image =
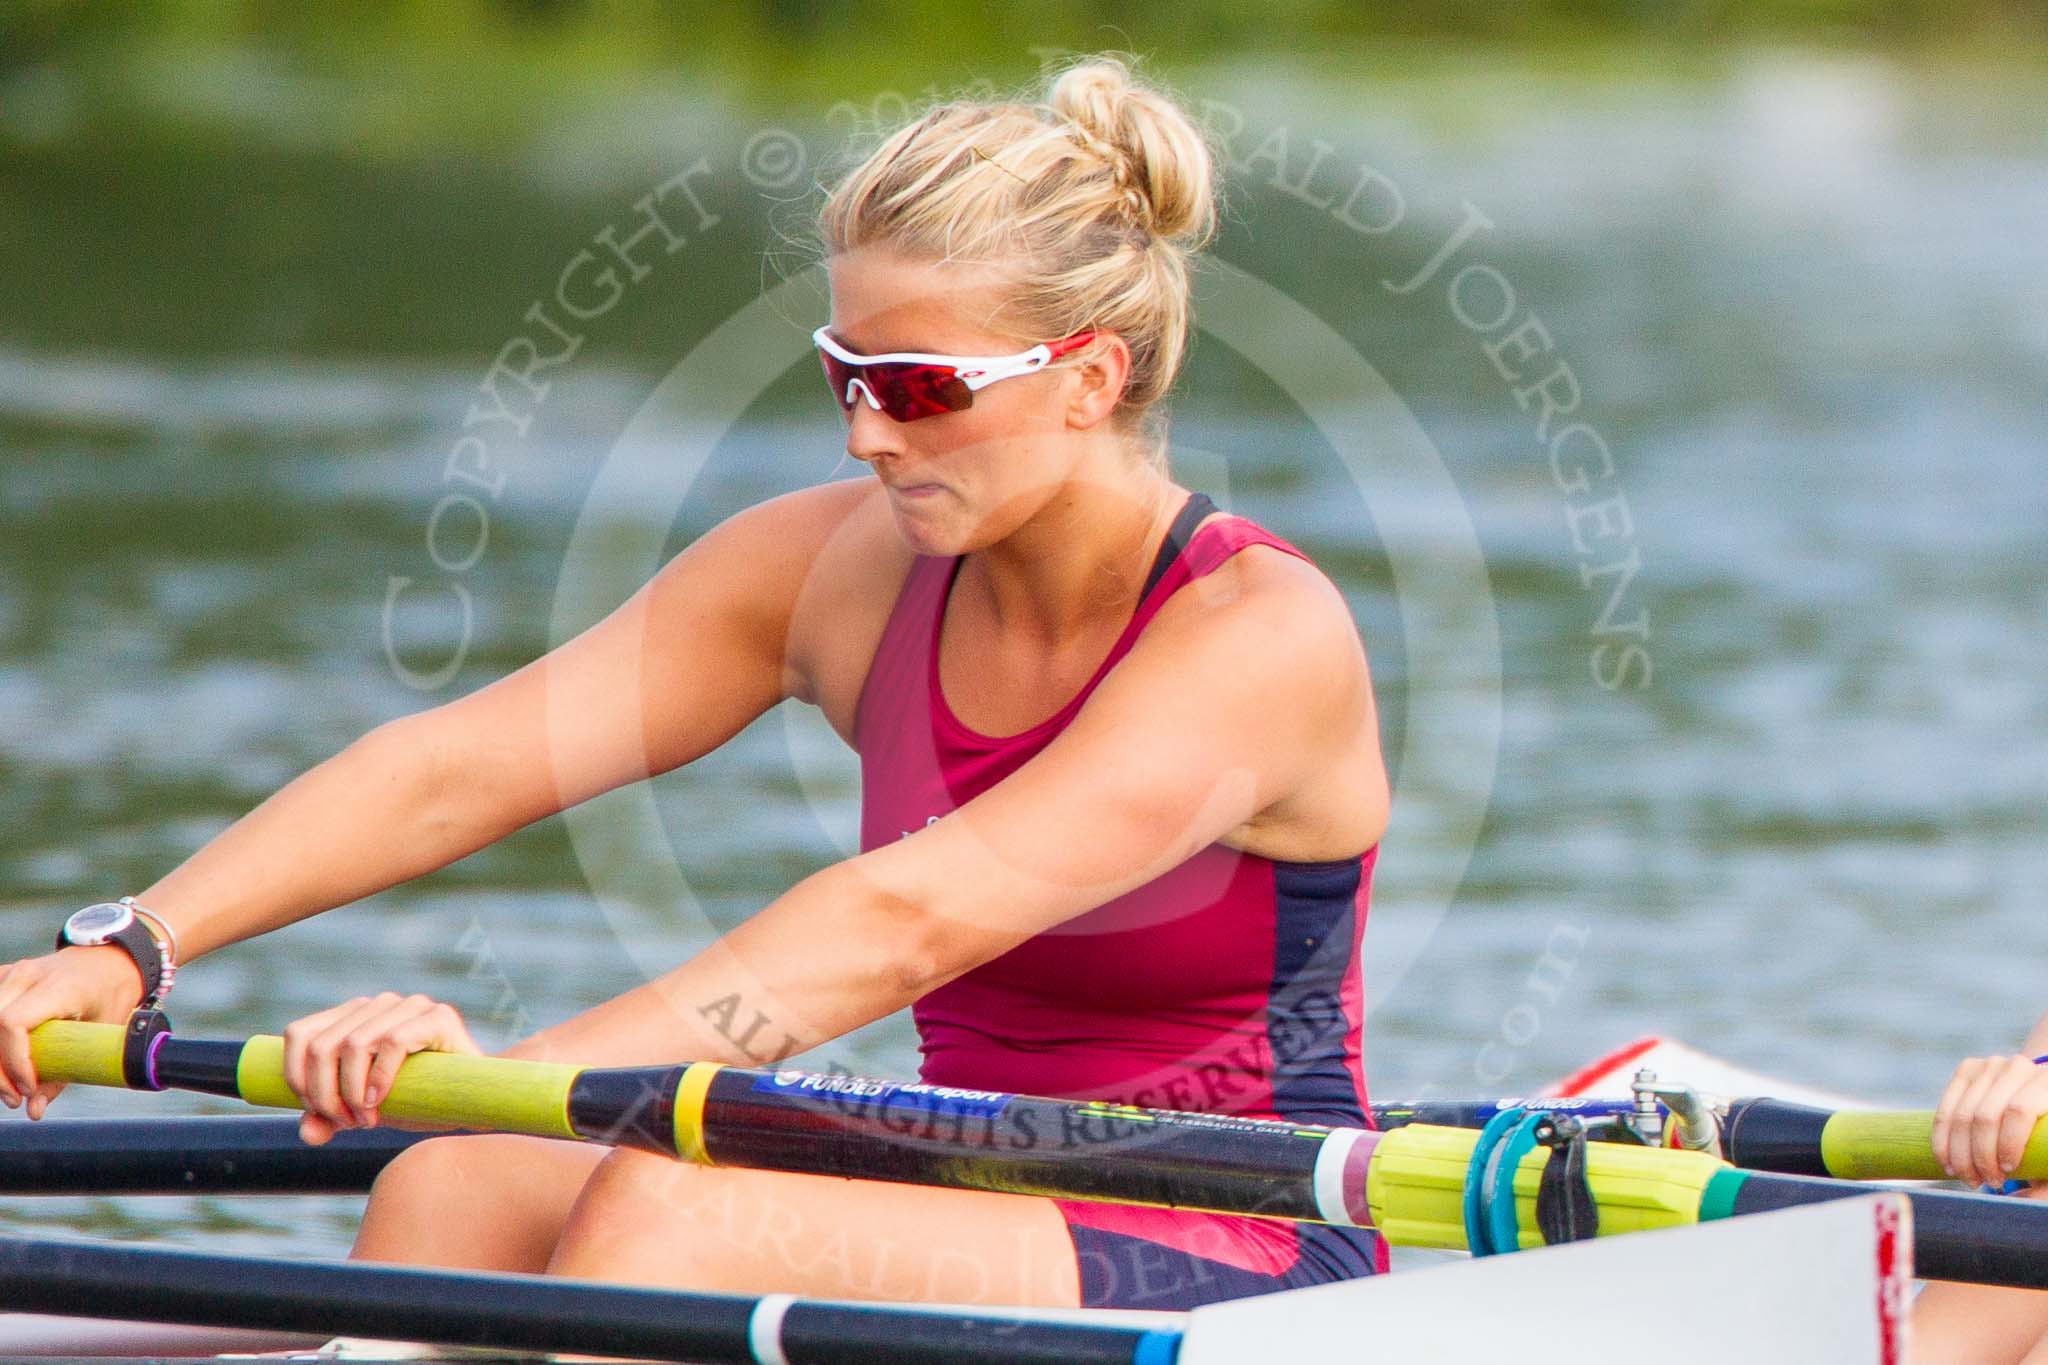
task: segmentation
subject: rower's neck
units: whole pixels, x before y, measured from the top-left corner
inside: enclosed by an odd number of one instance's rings
[[[955,589],[978,593],[991,611],[997,629],[1005,636],[1028,638],[1051,649],[1091,634],[1108,622],[1128,619],[1152,562],[1184,496],[1161,472],[1146,463],[1113,482],[1069,483],[1026,524],[999,543],[968,556]]]

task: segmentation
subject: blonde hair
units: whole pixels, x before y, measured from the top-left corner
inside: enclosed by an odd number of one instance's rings
[[[1166,395],[1187,351],[1191,323],[1190,261],[1216,230],[1214,160],[1205,135],[1169,95],[1138,80],[1116,55],[1081,59],[1050,76],[1041,101],[941,102],[893,133],[830,190],[818,218],[822,245],[830,255],[878,244],[915,259],[1000,264],[1015,280],[994,311],[1006,314],[1003,325],[1036,342],[1088,330],[1115,332],[1127,342],[1134,363],[1116,415],[1133,426]]]

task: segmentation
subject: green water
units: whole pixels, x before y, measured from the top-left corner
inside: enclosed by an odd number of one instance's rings
[[[2019,61],[1971,77],[1874,58],[1756,50],[1683,71],[1475,64],[1332,78],[1252,62],[1181,82],[1232,135],[1231,207],[1174,427],[1181,475],[1304,547],[1348,593],[1371,654],[1399,790],[1369,931],[1369,1069],[1376,1093],[1514,1091],[1642,1032],[1666,1031],[1750,1065],[1875,1098],[1929,1101],[1956,1056],[2009,1045],[2048,1001],[2033,934],[2042,919],[2048,520],[2048,259],[2048,80]],[[376,723],[482,684],[546,649],[560,623],[631,587],[635,564],[768,494],[854,475],[802,344],[816,309],[791,285],[729,425],[668,402],[664,382],[706,374],[696,343],[797,272],[802,187],[884,101],[868,86],[785,108],[654,82],[587,90],[520,139],[410,144],[375,107],[281,67],[212,57],[118,101],[55,67],[10,71],[0,103],[0,922],[26,953],[71,905],[143,885],[282,783]],[[188,1033],[255,1032],[361,991],[420,988],[460,1004],[488,1037],[561,1017],[636,982],[849,847],[858,799],[852,762],[811,716],[775,713],[700,765],[528,831],[437,875],[208,959],[180,979],[177,1020]],[[581,254],[677,175],[702,202],[662,199],[677,250],[649,238],[615,304],[582,321],[523,437],[490,447],[501,490],[449,482],[445,469],[496,357]],[[297,1252],[341,1247],[355,1211],[345,1200],[14,1202],[6,1223]],[[1550,469],[1527,385],[1564,362],[1615,471],[1572,491],[1593,437]],[[907,1022],[889,1019],[813,1059],[896,1073],[915,1064]],[[149,1115],[200,1104],[73,1092],[59,1112]],[[1487,349],[1535,318],[1552,344],[1505,379]],[[1485,221],[1430,283],[1397,293],[1462,227]],[[418,585],[387,614],[394,576]]]

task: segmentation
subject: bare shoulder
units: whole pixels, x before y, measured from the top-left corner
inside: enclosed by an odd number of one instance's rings
[[[1158,620],[1163,640],[1174,641],[1219,630],[1230,636],[1251,636],[1276,642],[1286,663],[1364,675],[1364,650],[1348,604],[1334,583],[1315,564],[1271,545],[1252,545],[1236,552],[1210,572],[1175,593],[1162,608]]]
[[[911,554],[896,534],[879,486],[868,480],[844,480],[796,490],[742,509],[706,531],[664,567],[652,586],[655,609],[672,622],[739,621],[761,649],[781,661],[784,695],[815,700],[814,678],[825,622],[838,632],[856,626],[857,606],[906,574]]]
[[[1213,724],[1241,730],[1253,749],[1287,770],[1257,814],[1224,842],[1264,856],[1302,861],[1348,856],[1377,842],[1386,825],[1388,792],[1368,663],[1349,605],[1336,585],[1314,564],[1272,546],[1250,546],[1173,595],[1132,651],[1152,649],[1155,669],[1205,699]]]
[[[908,551],[895,536],[879,486],[870,481],[848,479],[788,492],[741,510],[708,530],[684,555],[703,547],[721,558],[743,563],[756,580],[792,605],[823,578],[839,578],[874,566],[873,559],[894,540],[908,565]]]
[[[861,686],[898,594],[916,556],[898,533],[882,487],[870,478],[832,483],[797,495],[809,500],[799,513],[806,568],[794,598],[788,630],[789,694],[819,706],[837,730],[849,738]]]
[[[760,550],[779,545],[793,559],[807,560],[822,552],[860,512],[864,504],[875,500],[870,481],[846,480],[811,486],[773,497],[739,511],[708,531],[702,539],[723,538],[752,540]]]

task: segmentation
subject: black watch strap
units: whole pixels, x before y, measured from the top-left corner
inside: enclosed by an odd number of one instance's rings
[[[153,1007],[161,987],[163,962],[162,954],[154,937],[138,918],[107,938],[106,943],[121,948],[135,963],[142,977],[143,987],[141,1007]],[[57,948],[97,945],[74,945],[61,928],[57,938]]]

